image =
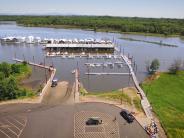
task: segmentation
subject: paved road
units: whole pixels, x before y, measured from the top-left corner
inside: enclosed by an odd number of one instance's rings
[[[78,104],[71,104],[67,105],[67,104],[56,105],[50,104],[52,105],[38,104],[22,104],[4,105],[0,106],[0,123],[1,121],[0,130],[0,138],[8,138],[7,135],[11,138],[17,137],[12,131],[13,131],[22,138],[60,138],[74,138],[74,127],[76,122],[74,120],[75,115],[81,112],[93,112],[103,114],[106,116],[111,116],[112,118],[116,116],[119,128],[119,134],[121,138],[148,138],[148,136],[142,128],[136,121],[132,124],[128,124],[119,114],[121,109],[112,105],[100,103],[82,103]],[[10,124],[6,120],[7,116],[8,117]],[[22,127],[18,122],[16,121],[22,122]],[[91,133],[92,137],[95,133]],[[16,126],[12,126],[13,123]],[[15,118],[17,121],[14,120]],[[17,126],[17,131],[16,129]]]

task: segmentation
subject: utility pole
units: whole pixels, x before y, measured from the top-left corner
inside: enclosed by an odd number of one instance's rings
[[[47,76],[46,67],[45,69],[45,78],[47,84]],[[45,66],[45,57],[44,59],[44,68]]]

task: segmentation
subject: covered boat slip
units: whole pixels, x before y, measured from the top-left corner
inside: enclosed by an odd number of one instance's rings
[[[77,52],[114,52],[115,46],[114,44],[47,44],[45,47],[46,51],[49,52],[70,52],[70,51],[74,53]]]

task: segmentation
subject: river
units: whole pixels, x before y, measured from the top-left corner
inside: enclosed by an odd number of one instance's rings
[[[115,40],[118,45],[121,49],[122,52],[123,50],[127,56],[128,52],[134,59],[136,63],[138,68],[137,73],[137,77],[140,82],[144,80],[147,74],[145,68],[147,60],[148,62],[156,58],[160,60],[161,65],[160,67],[160,71],[166,71],[175,59],[184,59],[184,40],[178,37],[158,37],[137,35],[123,34],[100,32],[87,31],[76,29],[56,29],[52,28],[32,27],[27,27],[19,26],[13,22],[4,22],[0,24],[0,37],[13,36],[37,36],[43,38],[67,38],[71,39],[78,38],[82,39],[89,38],[97,38],[101,39],[106,38],[113,40]],[[45,57],[45,53],[42,49],[42,45],[18,44],[0,44],[0,62],[5,61],[12,63],[12,59],[16,53],[16,57],[21,59],[25,58],[26,60],[33,61],[33,55],[34,57],[34,61],[38,63],[43,62],[45,58],[47,64],[55,66],[57,70],[56,77],[60,80],[65,80],[71,82],[74,80],[74,74],[70,73],[77,68],[77,63],[80,70],[80,80],[86,89],[90,91],[100,92],[105,91],[109,91],[133,85],[130,79],[129,83],[129,76],[115,76],[111,75],[95,76],[91,76],[85,75],[87,69],[84,64],[87,62],[97,62],[101,63],[108,62],[112,62],[112,60],[96,59],[77,58],[73,59],[63,59],[59,57]],[[160,42],[161,41],[164,43],[177,45],[180,47],[170,47],[162,46],[154,44],[142,42],[137,42],[120,39],[122,37],[133,38],[135,39]],[[112,69],[108,68],[97,67],[99,68],[90,69],[90,73],[91,72],[128,72],[127,68],[120,68],[116,67]],[[35,75],[33,76],[37,77],[40,75]]]

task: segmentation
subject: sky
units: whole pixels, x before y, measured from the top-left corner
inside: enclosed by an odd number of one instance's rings
[[[71,15],[106,15],[113,16],[134,17],[146,17],[161,18],[159,17],[166,18],[184,18],[184,0],[0,0],[0,14],[42,14],[46,15],[48,14]]]

